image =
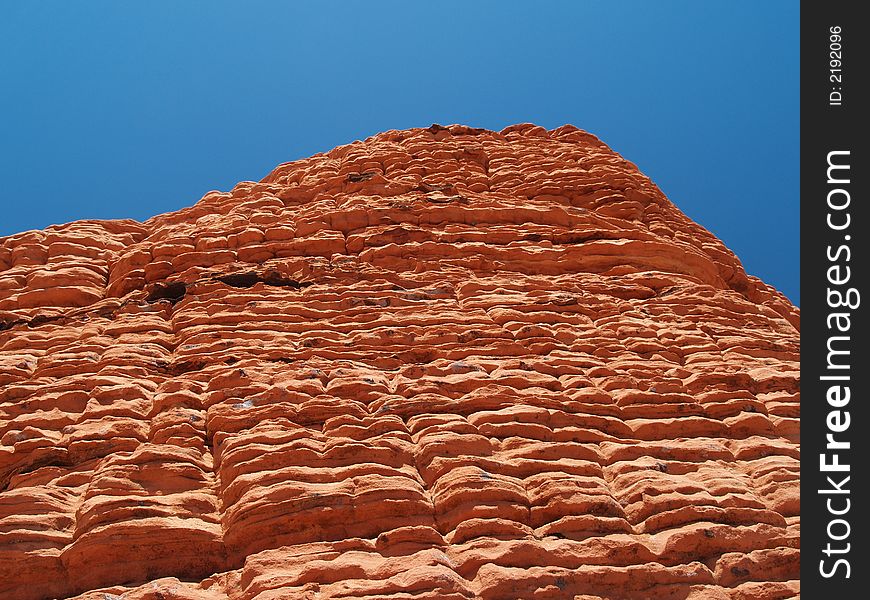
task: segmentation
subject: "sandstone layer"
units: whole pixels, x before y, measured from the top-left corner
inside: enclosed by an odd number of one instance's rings
[[[278,167],[260,182],[241,182],[229,193],[211,192],[192,207],[145,221],[82,221],[0,238],[0,597],[17,599],[170,600],[573,598],[584,600],[780,600],[799,596],[799,312],[779,292],[748,274],[721,241],[682,214],[647,177],[593,136],[569,125],[550,131],[526,123],[495,132],[459,126],[393,131]]]

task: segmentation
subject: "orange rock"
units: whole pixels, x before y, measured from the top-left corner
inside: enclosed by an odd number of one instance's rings
[[[194,206],[145,221],[82,221],[0,239],[0,597],[30,600],[46,598],[204,600],[303,598],[578,598],[582,600],[769,600],[799,597],[799,311],[774,289],[746,273],[735,255],[671,204],[653,183],[592,135],[567,125],[551,131],[523,123],[497,133],[458,125],[390,132],[278,167],[260,182],[243,182],[227,193],[211,192]]]

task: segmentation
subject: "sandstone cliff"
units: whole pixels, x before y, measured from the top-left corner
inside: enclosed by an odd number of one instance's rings
[[[799,313],[780,293],[745,273],[733,252],[675,208],[649,180],[593,136],[570,126],[552,130],[519,124],[499,133],[456,126],[389,132],[276,168],[263,181],[239,183],[230,193],[210,192],[195,206],[146,221],[82,221],[0,238],[0,597],[165,600],[319,598],[579,598],[585,600],[775,600],[798,597],[799,517]]]

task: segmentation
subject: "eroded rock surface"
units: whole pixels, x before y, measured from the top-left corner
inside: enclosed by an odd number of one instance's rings
[[[277,168],[259,183],[242,182],[229,193],[208,193],[196,206],[145,221],[86,221],[0,238],[0,598],[244,600],[355,598],[575,598],[583,600],[780,600],[799,596],[799,312],[781,294],[747,274],[724,244],[677,210],[645,176],[591,135],[569,126],[551,130],[519,124],[498,133],[459,126],[393,131]]]

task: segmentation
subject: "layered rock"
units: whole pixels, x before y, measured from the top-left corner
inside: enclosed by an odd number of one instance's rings
[[[0,596],[25,600],[58,597],[97,599],[462,598],[696,599],[773,600],[798,597],[799,519],[799,312],[779,292],[745,273],[736,257],[708,232],[687,218],[635,167],[583,130],[516,125],[499,133],[458,126],[392,131],[279,167],[260,182],[242,182],[229,193],[210,192],[195,206],[145,221],[82,221],[2,238],[0,248]]]

